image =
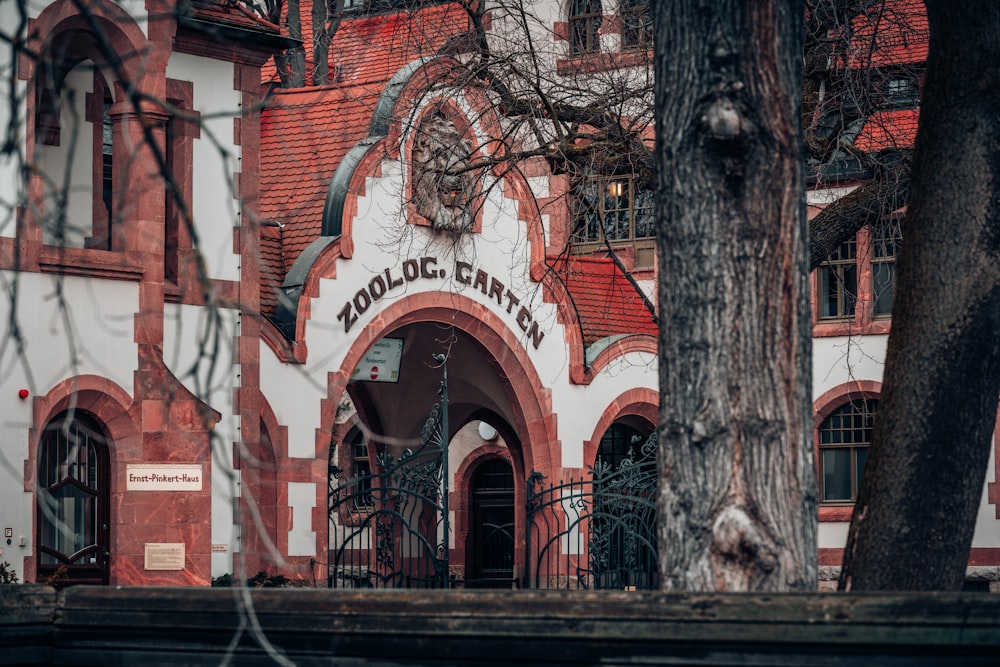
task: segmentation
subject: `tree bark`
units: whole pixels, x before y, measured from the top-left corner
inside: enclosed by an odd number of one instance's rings
[[[1000,174],[1000,5],[966,0],[926,0],[931,36],[927,72],[913,161],[912,183],[903,232],[883,389],[875,421],[873,437],[849,533],[840,583],[842,590],[959,590],[963,581],[995,423],[1000,379]]]
[[[802,135],[801,131],[803,4],[792,0],[675,1],[655,3],[657,146],[661,331],[660,336],[660,564],[664,588],[675,590],[815,590],[817,583],[817,503],[810,400],[810,330]]]

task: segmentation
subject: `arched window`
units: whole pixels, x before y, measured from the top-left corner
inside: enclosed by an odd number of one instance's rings
[[[655,439],[624,423],[616,422],[603,435],[593,469],[593,496],[589,543],[590,554],[589,561],[594,587],[604,589],[654,589],[658,587],[658,566],[656,532],[656,474]]]
[[[877,406],[877,399],[857,399],[838,408],[823,421],[819,429],[820,485],[821,501],[826,502],[853,502],[857,496],[858,485],[862,474],[872,436],[872,426]]]
[[[51,421],[45,429],[38,447],[37,514],[38,518],[37,547],[39,582],[52,578],[55,585],[71,583],[107,584],[109,572],[109,457],[106,437],[97,420],[78,410],[61,414]]]
[[[570,50],[572,54],[579,54],[594,53],[600,50],[599,30],[603,19],[603,12],[600,0],[572,0],[569,14]]]

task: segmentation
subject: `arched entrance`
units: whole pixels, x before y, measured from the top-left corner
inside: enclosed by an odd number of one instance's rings
[[[441,440],[448,443],[461,426],[485,417],[498,428],[510,454],[509,474],[514,524],[524,526],[527,471],[542,470],[551,475],[558,456],[547,396],[522,341],[485,308],[458,294],[420,293],[389,306],[379,317],[388,324],[383,329],[362,331],[338,374],[331,380],[331,397],[335,398],[339,381],[350,397],[371,452],[378,452],[377,460],[371,460],[373,512],[347,511],[343,495],[359,482],[341,478],[331,483],[330,538],[330,576],[341,580],[330,585],[360,586],[384,584],[377,576],[383,562],[398,563],[410,546],[418,543],[425,549],[435,545],[443,562],[434,562],[435,587],[443,569],[449,578],[472,574],[453,571],[447,560],[453,552],[464,552],[468,545],[467,533],[448,525],[447,492],[471,488],[453,477],[459,461],[448,462],[447,454],[440,457],[440,471],[429,466],[433,456],[427,436],[446,370],[448,387],[447,428],[442,424]],[[399,481],[411,478],[416,460],[429,465],[420,474],[427,479],[447,479],[449,484],[425,488],[417,507],[396,512],[395,524],[374,521],[376,513],[386,517],[381,504],[399,497]],[[524,530],[515,530],[512,562],[504,576],[508,582],[521,577],[524,548]],[[399,348],[396,361],[386,370],[370,355],[373,349]],[[368,539],[357,547],[346,541]],[[384,559],[370,568],[371,557]],[[346,468],[337,466],[342,478]]]
[[[80,409],[60,413],[47,424],[38,446],[37,580],[59,586],[74,584],[109,584],[109,529],[110,521],[109,456],[105,431],[94,418]]]
[[[481,464],[475,472],[471,488],[472,528],[469,535],[470,545],[469,550],[473,576],[465,582],[467,587],[484,588],[512,588],[514,580],[515,524],[514,499],[514,477],[511,465],[503,459],[493,458]]]

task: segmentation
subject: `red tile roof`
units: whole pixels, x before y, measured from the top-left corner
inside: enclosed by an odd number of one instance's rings
[[[192,17],[215,23],[276,34],[280,33],[280,27],[257,15],[237,0],[190,0],[190,13]]]
[[[340,23],[329,49],[330,82],[350,85],[387,81],[404,65],[420,57],[436,55],[450,39],[469,30],[468,15],[459,3],[446,3],[413,10],[367,16],[346,15]],[[301,27],[306,56],[307,81],[311,80],[313,68],[313,34],[311,18],[312,0],[300,0]],[[272,60],[262,68],[262,79],[266,82],[278,81],[278,76]],[[287,15],[283,14],[282,28],[287,34]]]
[[[265,313],[273,314],[276,301],[275,290],[302,251],[321,234],[324,204],[331,178],[348,151],[368,134],[373,111],[385,85],[403,66],[423,56],[435,55],[450,38],[469,29],[467,15],[457,2],[414,10],[342,20],[330,49],[331,86],[275,91],[261,117],[261,217],[277,219],[284,228],[265,228],[261,241],[262,281],[262,305]],[[300,0],[300,13],[308,64],[307,81],[311,75],[311,0]],[[263,81],[278,80],[272,60],[262,71]],[[283,30],[287,33],[287,16],[283,17]]]
[[[868,11],[854,20],[852,46],[849,62],[849,67],[860,68],[878,66],[922,63],[926,61],[928,49],[929,31],[925,7],[922,0],[885,0],[884,4],[875,3]]]
[[[916,135],[919,113],[917,109],[904,109],[899,110],[875,112],[867,118],[861,131],[853,143],[856,148],[869,153],[875,153],[887,149],[911,149]]]
[[[281,236],[284,271],[288,270],[301,251],[321,234],[324,203],[331,178],[346,153],[360,140],[368,135],[369,123],[382,86],[359,86],[348,88],[324,88],[294,91],[278,91],[271,99],[261,116],[261,218],[275,218],[284,225]]]
[[[588,346],[605,337],[626,334],[648,334],[656,337],[658,328],[642,297],[610,258],[572,257],[568,259],[560,258],[549,263],[560,276],[566,285],[577,311],[583,331],[584,344]]]

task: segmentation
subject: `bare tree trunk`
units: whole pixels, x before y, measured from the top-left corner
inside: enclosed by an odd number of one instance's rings
[[[931,34],[926,81],[915,149],[908,209],[903,225],[903,243],[898,262],[896,291],[883,390],[875,420],[874,434],[850,529],[840,584],[843,590],[958,590],[962,584],[985,475],[1000,389],[1000,126],[1000,5],[969,0],[926,0]]]
[[[810,331],[801,127],[803,4],[792,0],[675,1],[655,3],[657,145],[661,331],[660,346],[660,562],[664,588],[692,590],[815,590],[817,583],[817,504],[810,400]]]
[[[280,58],[276,58],[280,77],[284,87],[297,88],[305,86],[305,55],[303,47],[299,46],[286,51]],[[287,0],[287,16],[289,36],[296,39],[302,40],[301,17],[299,0]]]

